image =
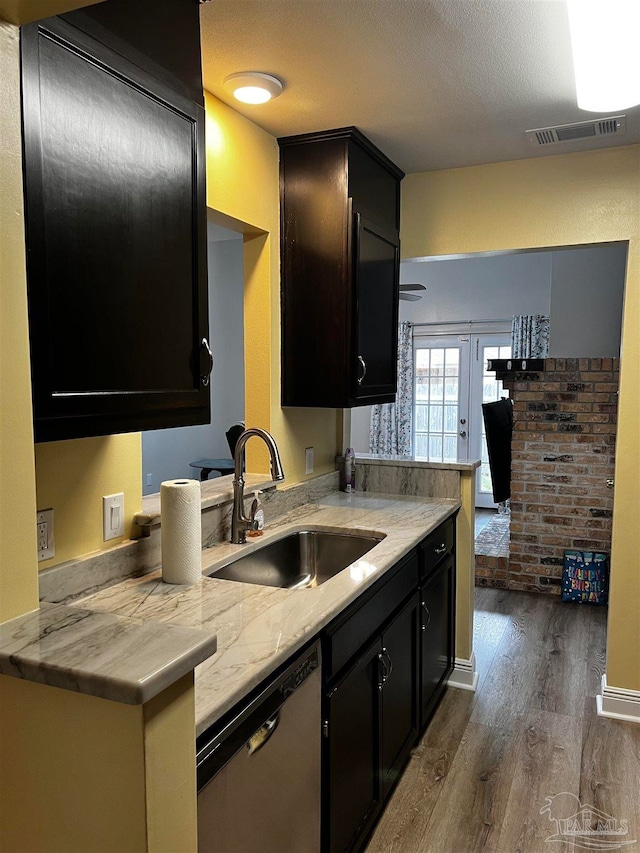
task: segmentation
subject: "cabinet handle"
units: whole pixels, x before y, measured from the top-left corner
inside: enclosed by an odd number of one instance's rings
[[[421,605],[426,614],[428,622],[422,624],[422,631],[425,631],[429,626],[431,621],[431,617],[430,612],[427,606],[425,601],[421,601]]]
[[[383,648],[382,652],[377,656],[382,668],[382,674],[381,678],[378,682],[378,690],[382,691],[385,684],[388,678],[388,671],[386,662],[385,658],[387,649]]]
[[[388,668],[386,680],[387,680],[391,677],[393,670],[393,663],[391,658],[386,648],[383,648],[382,653],[385,657],[388,662]]]
[[[201,349],[207,350],[206,351],[209,363],[208,369],[205,373],[201,374],[201,380],[204,387],[208,387],[210,380],[210,376],[213,370],[214,364],[214,358],[210,347],[206,337],[203,337],[201,341]]]
[[[356,384],[361,385],[366,376],[367,370],[366,363],[362,356],[358,355],[358,359],[363,369],[362,375],[358,379]]]
[[[434,549],[434,553],[439,555],[445,553],[447,549],[445,543],[444,543],[439,547]]]

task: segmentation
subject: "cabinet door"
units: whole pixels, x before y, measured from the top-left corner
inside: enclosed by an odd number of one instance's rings
[[[386,232],[355,213],[355,228],[356,242],[354,271],[355,281],[355,338],[353,395],[357,405],[362,405],[372,402],[392,402],[395,398],[397,383],[397,357],[399,278],[399,240],[394,232]]]
[[[383,633],[382,664],[382,715],[381,770],[382,799],[386,799],[392,786],[397,779],[418,733],[418,622],[420,607],[419,597],[416,593],[400,613]]]
[[[454,614],[454,557],[449,557],[434,572],[421,588],[421,691],[422,727],[426,724],[446,683],[446,679],[451,671],[453,664]]]
[[[206,212],[204,174],[204,114],[201,107],[66,22],[53,18],[22,30],[23,118],[30,338],[36,440],[52,440],[210,421],[207,338]]]
[[[325,812],[327,816],[323,848],[331,853],[343,853],[354,848],[377,814],[380,804],[379,764],[380,696],[379,682],[381,643],[378,638],[329,694],[326,701],[328,744],[325,754]]]

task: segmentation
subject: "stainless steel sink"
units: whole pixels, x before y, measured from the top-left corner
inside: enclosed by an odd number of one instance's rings
[[[233,560],[209,573],[210,577],[289,589],[317,587],[362,557],[384,538],[384,534],[363,534],[341,533],[316,530],[304,530],[289,535]]]

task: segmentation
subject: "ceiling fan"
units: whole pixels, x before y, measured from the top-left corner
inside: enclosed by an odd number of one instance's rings
[[[411,283],[407,284],[400,284],[399,288],[400,292],[400,296],[399,297],[401,301],[417,301],[423,297],[413,292],[418,291],[424,291],[427,289],[424,285],[416,283]]]

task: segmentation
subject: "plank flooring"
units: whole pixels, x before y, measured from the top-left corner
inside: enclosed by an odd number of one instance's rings
[[[366,853],[580,853],[587,849],[615,849],[640,853],[640,726],[596,716],[595,698],[605,666],[606,612],[603,608],[564,605],[554,597],[477,587],[474,641],[479,680],[477,693],[448,688],[428,728],[415,750],[366,848]],[[628,824],[628,833],[618,839],[624,846],[603,846],[600,835],[587,841],[577,838],[549,840],[557,831],[557,820],[570,817],[582,806],[589,806]]]

